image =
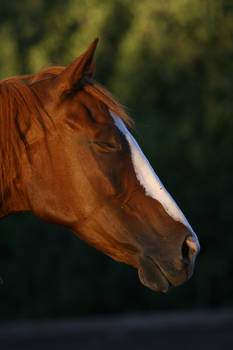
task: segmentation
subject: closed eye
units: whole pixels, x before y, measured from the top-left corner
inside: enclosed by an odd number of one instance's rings
[[[104,141],[94,141],[92,142],[100,151],[105,152],[113,152],[120,151],[121,149],[121,145],[117,143],[113,143]]]

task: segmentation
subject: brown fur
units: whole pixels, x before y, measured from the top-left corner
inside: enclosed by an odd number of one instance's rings
[[[66,67],[54,66],[33,75],[25,75],[8,78],[0,81],[0,162],[1,166],[0,187],[0,204],[3,200],[4,196],[4,191],[9,189],[18,170],[20,162],[20,157],[24,148],[30,157],[28,144],[27,135],[30,129],[32,123],[37,123],[46,136],[46,126],[49,121],[50,117],[44,108],[42,103],[31,87],[31,84],[46,79],[52,79],[62,72]],[[125,111],[123,107],[107,90],[90,78],[85,78],[82,83],[82,87],[86,92],[106,105],[110,109],[122,118],[123,121],[130,126],[133,126],[133,121]]]
[[[67,227],[85,241],[116,260],[124,262],[138,268],[141,283],[155,290],[167,291],[170,284],[178,285],[190,277],[198,250],[190,229],[170,216],[160,202],[146,195],[136,176],[128,143],[125,137],[116,126],[109,113],[109,109],[116,113],[127,124],[132,126],[132,121],[123,108],[112,95],[92,79],[94,66],[93,61],[97,40],[85,52],[67,67],[52,67],[33,75],[22,76],[6,79],[0,82],[0,218],[18,211],[31,211],[41,219]]]

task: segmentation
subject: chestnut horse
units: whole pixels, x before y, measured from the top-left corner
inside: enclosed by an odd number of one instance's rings
[[[89,48],[67,67],[52,67],[36,74],[9,78],[0,82],[0,160],[1,164],[0,185],[0,218],[21,211],[31,211],[40,219],[67,227],[85,241],[114,259],[131,265],[138,269],[139,277],[142,283],[149,288],[166,292],[170,286],[178,286],[191,276],[199,247],[198,239],[185,217],[156,175],[128,128],[133,122],[118,102],[102,87],[92,79],[94,71],[94,55],[98,39],[95,39]]]

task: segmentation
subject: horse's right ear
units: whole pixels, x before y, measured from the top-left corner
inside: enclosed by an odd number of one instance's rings
[[[81,80],[82,79],[87,76],[93,76],[94,72],[94,56],[96,48],[98,42],[98,38],[96,38],[85,52],[75,60],[58,75],[53,82],[53,86],[57,93],[59,97],[66,91],[72,91],[75,89],[77,89]]]

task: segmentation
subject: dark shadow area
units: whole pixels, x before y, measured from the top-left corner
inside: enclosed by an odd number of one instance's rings
[[[127,350],[162,349],[167,350],[172,349],[177,350],[182,349],[193,350],[197,349],[204,350],[218,350],[222,348],[226,348],[231,349],[233,344],[233,335],[232,331],[233,323],[233,314],[232,310],[219,310],[215,312],[203,311],[155,314],[129,315],[114,317],[107,317],[89,318],[80,320],[48,322],[40,323],[37,322],[18,325],[6,326],[0,329],[0,338],[1,350],[30,350],[28,349],[41,350],[53,349],[60,350],[64,349],[71,350],[76,349],[95,350],[100,349],[104,350],[110,349],[115,350],[122,349]]]

